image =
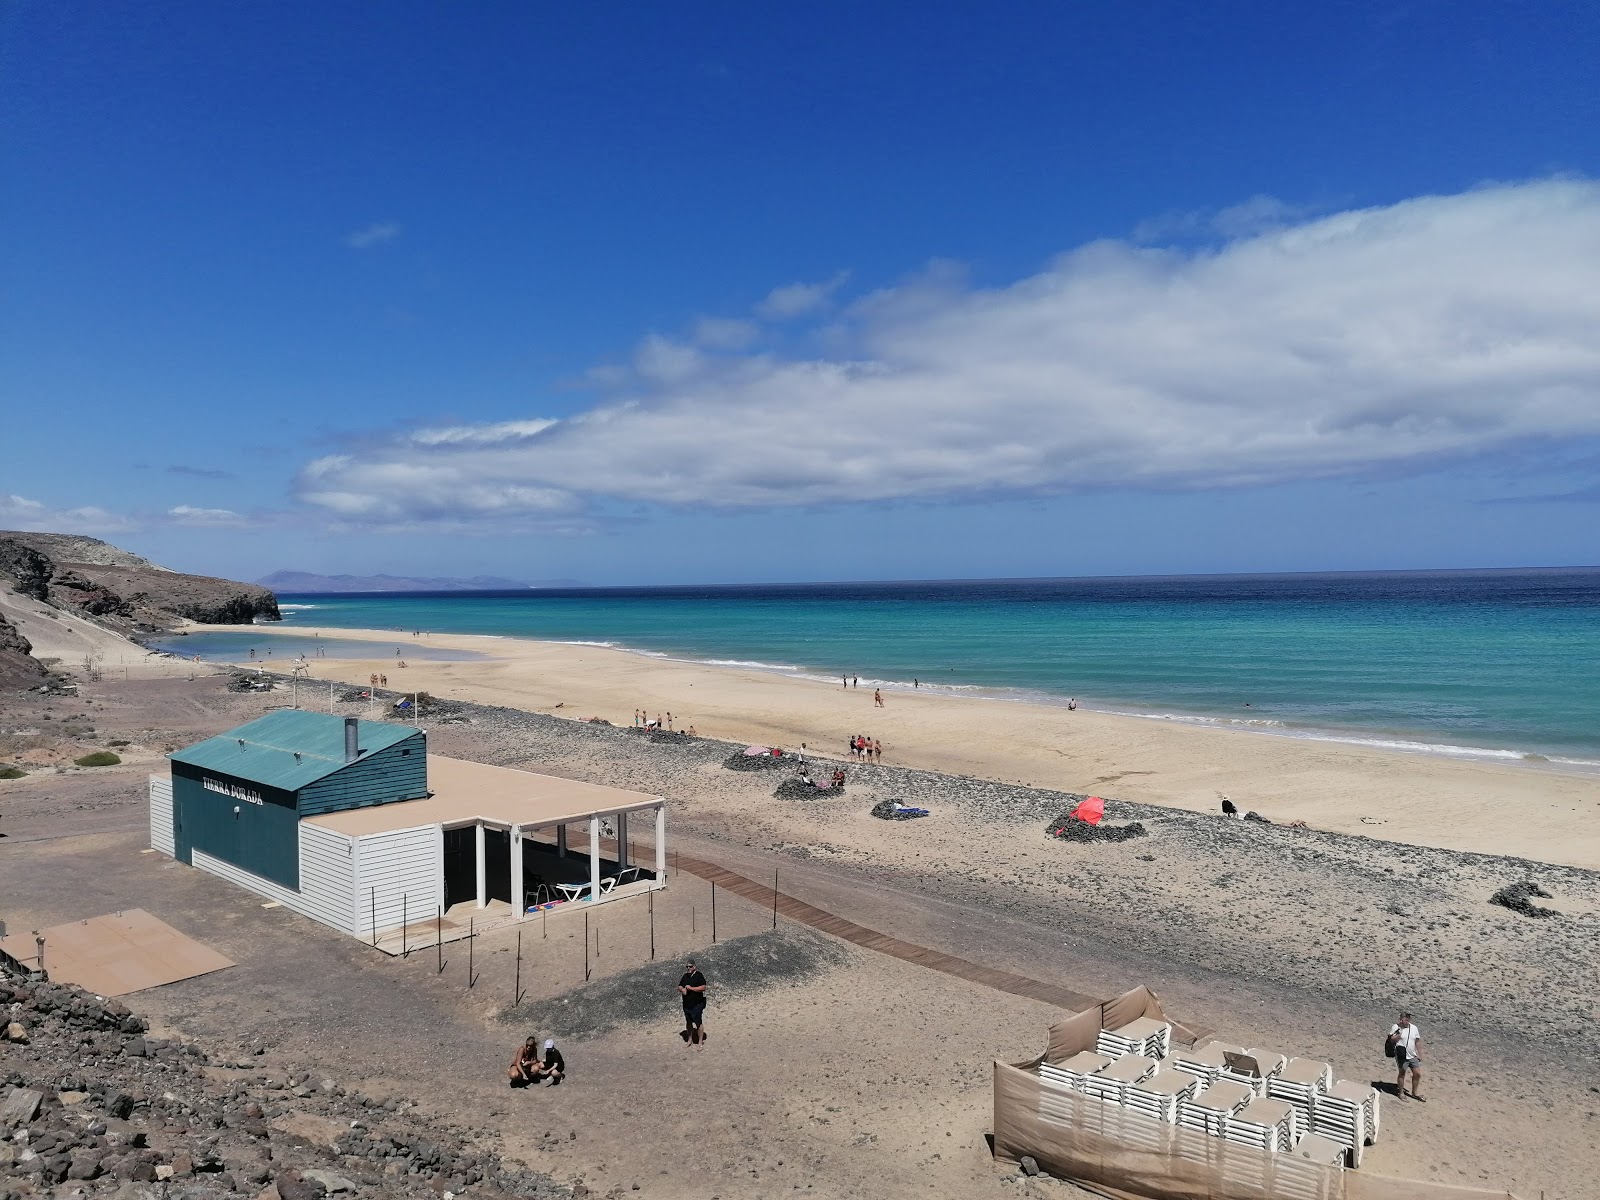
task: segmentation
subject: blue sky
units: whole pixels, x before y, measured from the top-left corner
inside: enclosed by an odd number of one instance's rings
[[[1596,563],[1600,506],[1600,9],[1582,3],[858,5],[59,5],[21,1],[0,13],[0,409],[0,525],[94,532],[176,567],[253,578],[275,569],[575,578],[601,583],[1132,573]]]

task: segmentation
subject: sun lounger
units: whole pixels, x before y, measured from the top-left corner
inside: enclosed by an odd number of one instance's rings
[[[1055,1064],[1041,1063],[1038,1069],[1040,1079],[1058,1086],[1082,1092],[1084,1078],[1110,1065],[1114,1059],[1091,1051],[1083,1051],[1062,1062]]]
[[[1268,1093],[1268,1080],[1284,1068],[1288,1060],[1283,1055],[1260,1049],[1248,1049],[1230,1058],[1224,1055],[1224,1063],[1217,1073],[1217,1079],[1228,1079],[1248,1085],[1257,1097],[1265,1097]],[[1248,1069],[1248,1060],[1253,1060],[1256,1066],[1253,1072]]]
[[[1346,1147],[1337,1142],[1316,1133],[1305,1133],[1297,1142],[1290,1153],[1294,1157],[1322,1165],[1343,1167],[1346,1156]]]
[[[1317,1098],[1323,1095],[1334,1085],[1332,1066],[1324,1062],[1303,1058],[1290,1059],[1283,1069],[1268,1079],[1266,1094],[1271,1098],[1284,1100],[1294,1105],[1302,1117],[1302,1128],[1310,1128],[1312,1109]]]
[[[1119,1105],[1123,1103],[1125,1090],[1129,1085],[1141,1082],[1151,1077],[1157,1071],[1157,1062],[1152,1058],[1141,1055],[1129,1054],[1115,1060],[1100,1070],[1084,1078],[1082,1090],[1088,1095]]]
[[[1350,1167],[1359,1167],[1364,1146],[1375,1143],[1379,1127],[1378,1096],[1376,1090],[1369,1086],[1341,1080],[1316,1100],[1312,1110],[1311,1131],[1347,1147]]]
[[[1198,1076],[1177,1070],[1162,1069],[1145,1080],[1128,1084],[1123,1096],[1123,1104],[1127,1108],[1168,1124],[1176,1124],[1179,1102],[1193,1099],[1204,1086]]]
[[[1180,1101],[1178,1111],[1178,1124],[1220,1137],[1225,1134],[1227,1119],[1238,1113],[1254,1099],[1251,1089],[1238,1082],[1225,1080],[1216,1083],[1202,1091],[1191,1100]]]
[[[1234,1115],[1225,1119],[1223,1135],[1229,1141],[1274,1153],[1287,1152],[1299,1137],[1298,1113],[1287,1101],[1258,1098]]]
[[[1173,1064],[1176,1068],[1198,1076],[1207,1087],[1215,1082],[1221,1069],[1226,1065],[1224,1056],[1228,1053],[1244,1053],[1244,1048],[1214,1040],[1201,1047],[1187,1051],[1181,1050],[1173,1057]]]
[[[1115,1030],[1103,1029],[1098,1034],[1096,1048],[1100,1053],[1115,1057],[1131,1054],[1157,1059],[1164,1058],[1169,1053],[1171,1038],[1171,1024],[1147,1018],[1139,1018]]]

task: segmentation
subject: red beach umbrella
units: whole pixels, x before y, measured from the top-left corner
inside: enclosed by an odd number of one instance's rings
[[[1080,803],[1073,812],[1072,816],[1092,825],[1098,825],[1104,816],[1104,802],[1102,798],[1094,796],[1090,796]]]

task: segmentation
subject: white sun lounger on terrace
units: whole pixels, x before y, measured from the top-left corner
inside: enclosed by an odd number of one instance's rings
[[[1167,1124],[1176,1124],[1179,1102],[1194,1099],[1202,1087],[1202,1082],[1198,1077],[1183,1071],[1163,1069],[1142,1081],[1129,1084],[1124,1093],[1123,1102],[1128,1109],[1154,1118]]]
[[[1171,1024],[1141,1017],[1115,1030],[1102,1029],[1097,1036],[1096,1051],[1112,1057],[1134,1054],[1157,1059],[1165,1057],[1171,1048]]]
[[[1110,1065],[1115,1059],[1090,1051],[1082,1051],[1063,1062],[1054,1064],[1041,1062],[1037,1071],[1042,1082],[1082,1092],[1084,1079]]]
[[[1151,1077],[1157,1071],[1157,1063],[1153,1058],[1130,1054],[1117,1059],[1107,1066],[1084,1079],[1083,1091],[1088,1095],[1097,1097],[1107,1102],[1120,1105],[1124,1102],[1124,1093],[1129,1085],[1141,1082]]]
[[[1219,1081],[1201,1092],[1191,1100],[1180,1101],[1178,1109],[1178,1125],[1222,1137],[1225,1132],[1227,1119],[1240,1111],[1254,1099],[1251,1089],[1236,1081]]]
[[[1214,1040],[1197,1049],[1181,1050],[1173,1056],[1172,1065],[1179,1069],[1198,1076],[1208,1088],[1214,1082],[1225,1063],[1224,1053],[1244,1053],[1244,1048]]]

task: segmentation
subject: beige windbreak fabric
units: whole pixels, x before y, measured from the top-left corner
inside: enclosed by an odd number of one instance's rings
[[[1050,1028],[1048,1049],[1041,1059],[1017,1065],[994,1063],[994,1155],[1007,1163],[1031,1155],[1043,1171],[1118,1200],[1518,1200],[1511,1193],[1380,1177],[1313,1163],[1288,1153],[1271,1153],[1165,1123],[1092,1097],[1041,1083],[1036,1071],[1039,1061],[1058,1063],[1094,1046],[1101,1028],[1119,1028],[1141,1017],[1168,1021],[1154,993],[1142,986],[1096,1008],[1068,1017]],[[1174,1024],[1175,1039],[1192,1041],[1186,1030]]]
[[[1026,1155],[1033,1157],[1043,1171],[1118,1200],[1516,1200],[1513,1194],[1368,1175],[1312,1163],[1286,1153],[1272,1154],[1153,1119],[1081,1094],[1043,1085],[1029,1069],[994,1063],[994,1154],[1003,1161],[1014,1162]]]

